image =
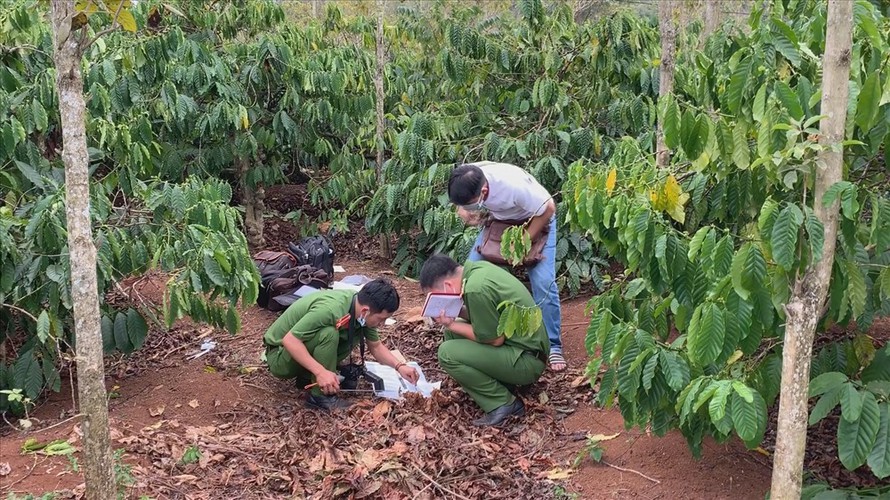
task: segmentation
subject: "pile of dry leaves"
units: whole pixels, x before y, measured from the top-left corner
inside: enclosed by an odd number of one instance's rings
[[[432,398],[410,397],[398,402],[360,397],[350,409],[329,415],[306,410],[294,396],[294,389],[272,379],[261,370],[245,376],[250,384],[286,393],[266,406],[241,402],[225,418],[226,424],[198,428],[167,419],[135,431],[115,432],[114,440],[127,449],[137,481],[132,492],[163,498],[278,498],[290,496],[301,498],[545,498],[554,496],[554,483],[548,479],[560,477],[561,465],[553,456],[553,447],[564,430],[560,419],[589,393],[575,374],[547,374],[541,382],[521,393],[527,405],[527,416],[502,429],[477,428],[470,423],[481,414],[473,402],[439,371],[434,359],[439,336],[420,323],[403,324],[385,339],[409,358],[420,362],[431,380],[445,380],[442,391],[435,392]]]

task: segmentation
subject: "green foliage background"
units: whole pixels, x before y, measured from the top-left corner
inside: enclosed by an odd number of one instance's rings
[[[656,21],[627,10],[577,24],[568,3],[521,0],[500,16],[459,2],[431,1],[421,10],[402,5],[385,23],[385,162],[377,179],[374,96],[375,19],[346,15],[333,5],[320,18],[294,23],[275,1],[253,0],[241,3],[141,1],[134,10],[138,33],[109,33],[90,48],[84,60],[100,295],[116,290],[122,280],[158,268],[170,277],[161,314],[138,305],[102,303],[105,350],[131,353],[142,345],[152,322],[167,324],[186,316],[237,332],[241,323],[235,305],[255,302],[258,278],[249,254],[236,199],[241,191],[308,175],[311,202],[328,213],[364,221],[368,232],[395,238],[394,265],[404,274],[416,274],[425,256],[440,250],[462,258],[477,234],[462,225],[443,193],[453,164],[482,159],[512,162],[532,172],[557,197],[559,284],[570,295],[589,282],[605,292],[591,300],[588,373],[602,405],[618,404],[628,426],[651,427],[658,435],[679,427],[697,454],[705,435],[727,440],[734,433],[752,447],[760,442],[778,392],[785,304],[797,277],[822,253],[823,227],[813,214],[812,179],[819,143],[821,62],[826,26],[823,1],[779,0],[755,8],[745,24],[728,24],[704,38],[697,23],[680,30],[673,95],[658,100],[660,43]],[[0,16],[0,389],[19,388],[31,399],[60,385],[58,372],[72,341],[60,138],[49,29],[35,0],[15,0]],[[842,221],[823,330],[837,323],[853,333],[820,345],[813,364],[814,424],[840,404],[839,455],[846,468],[867,465],[878,478],[890,476],[890,350],[861,332],[890,311],[890,203],[887,180],[890,139],[890,74],[887,69],[890,4],[885,0],[856,0],[844,179],[828,195],[841,201]],[[673,156],[668,169],[656,170],[653,153],[657,123]],[[627,270],[605,284],[599,271],[609,258]],[[108,20],[93,15],[90,28],[95,32]],[[0,411],[22,409],[0,397]]]

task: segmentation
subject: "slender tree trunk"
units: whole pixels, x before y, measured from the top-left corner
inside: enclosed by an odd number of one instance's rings
[[[57,90],[61,122],[63,145],[62,159],[64,164],[66,184],[66,211],[75,337],[78,392],[85,459],[84,470],[87,499],[115,498],[114,470],[109,438],[109,426],[104,371],[97,276],[97,251],[92,239],[91,226],[87,146],[86,137],[86,115],[81,68],[83,45],[70,30],[75,7],[75,0],[52,0],[51,10]]]
[[[703,26],[702,41],[715,31],[720,21],[719,17],[720,15],[720,0],[704,0],[704,15]]]
[[[244,224],[246,237],[249,245],[254,249],[262,247],[265,243],[264,236],[264,222],[263,218],[265,193],[262,185],[251,186],[247,179],[249,171],[249,162],[244,158],[236,159],[242,196],[242,203],[245,209],[245,213]]]
[[[823,58],[822,113],[827,116],[820,123],[821,144],[826,148],[820,152],[816,168],[813,210],[824,225],[825,234],[822,258],[809,268],[801,279],[796,281],[790,301],[785,305],[786,319],[778,426],[771,490],[771,499],[799,499],[800,495],[808,416],[808,387],[814,335],[827,295],[835,253],[838,223],[838,202],[826,207],[821,202],[828,188],[842,179],[843,155],[841,144],[844,138],[852,44],[851,31],[853,2],[846,0],[828,0],[826,47]]]
[[[676,41],[675,6],[673,1],[661,1],[658,6],[659,12],[659,26],[661,38],[661,58],[659,70],[659,100],[664,99],[673,92],[674,75],[674,60]],[[665,168],[669,163],[671,154],[665,143],[663,126],[659,121],[657,130],[656,153],[656,164],[658,168]]]
[[[376,170],[378,186],[383,186],[384,139],[385,126],[384,103],[385,97],[383,83],[385,62],[384,17],[386,4],[385,0],[376,0],[377,14],[376,41],[376,64],[374,80],[376,95]],[[392,258],[389,235],[383,233],[380,237],[380,246],[381,256],[388,259]]]

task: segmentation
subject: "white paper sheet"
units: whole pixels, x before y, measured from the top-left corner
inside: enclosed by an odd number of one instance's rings
[[[463,306],[462,296],[458,295],[429,294],[424,305],[422,316],[434,318],[439,316],[444,311],[445,316],[451,318],[456,318],[460,313]]]
[[[432,383],[428,381],[419,365],[415,362],[409,362],[408,365],[413,367],[418,371],[419,377],[418,383],[414,385],[401,377],[395,369],[372,361],[367,361],[365,364],[368,371],[380,377],[384,383],[384,390],[375,392],[377,396],[395,400],[401,399],[401,394],[412,393],[418,393],[425,397],[430,397],[433,391],[441,388],[441,382],[436,382]]]
[[[293,295],[299,297],[304,297],[311,294],[319,291],[319,289],[305,285],[304,285],[299,288],[293,292]]]

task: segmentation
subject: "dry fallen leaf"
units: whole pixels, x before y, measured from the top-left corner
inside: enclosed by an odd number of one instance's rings
[[[370,497],[380,489],[383,484],[379,481],[374,481],[369,483],[360,491],[359,491],[355,497],[357,500],[360,499]]]
[[[375,407],[372,411],[372,416],[375,422],[379,422],[382,418],[390,412],[391,406],[389,401],[384,400],[375,406]]]
[[[161,420],[153,424],[142,429],[144,431],[156,430],[160,428],[166,421],[167,420]]]
[[[518,465],[523,472],[528,472],[528,471],[530,467],[530,463],[528,459],[524,457],[520,457],[517,462]]]
[[[376,450],[370,449],[364,451],[361,455],[359,462],[362,465],[367,468],[368,471],[374,471],[380,464],[383,460],[382,454]]]
[[[199,405],[199,403],[197,399],[192,399],[194,400],[189,401],[188,405],[192,408],[197,408]]]
[[[551,480],[563,480],[567,479],[572,475],[573,471],[572,469],[564,469],[557,467],[545,472],[542,472],[539,476],[539,478],[545,478]]]
[[[307,468],[308,468],[309,472],[315,473],[321,471],[324,466],[324,457],[319,454],[309,460]]]
[[[614,433],[616,434],[608,435],[601,434],[591,435],[587,435],[588,439],[599,442],[611,440],[619,436],[621,433]]]
[[[415,444],[422,441],[426,440],[426,434],[422,425],[418,425],[411,428],[408,432],[407,439],[409,443]]]
[[[2,462],[4,463],[0,463],[0,476],[5,476],[11,473],[11,468],[8,462]]]
[[[570,384],[572,388],[576,388],[582,385],[588,384],[591,380],[589,378],[583,375],[576,377]]]
[[[161,416],[164,413],[165,409],[165,405],[162,404],[156,408],[149,408],[149,412],[150,416],[155,417]]]
[[[542,391],[539,395],[539,401],[542,405],[546,405],[549,401],[550,399],[547,393]]]
[[[178,480],[177,485],[181,485],[184,483],[188,483],[193,484],[197,482],[198,477],[193,475],[187,474],[181,474],[183,475],[174,476],[173,479]]]

